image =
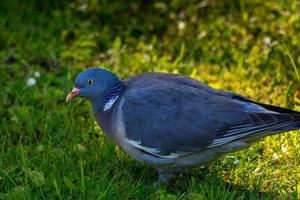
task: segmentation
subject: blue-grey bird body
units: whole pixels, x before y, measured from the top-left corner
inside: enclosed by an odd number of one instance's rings
[[[122,81],[113,73],[103,69],[91,68],[79,74],[74,81],[75,87],[67,97],[67,101],[77,96],[87,97],[91,102],[96,120],[100,126],[119,147],[136,159],[152,166],[158,170],[159,176],[158,183],[167,182],[185,168],[202,165],[223,155],[244,148],[266,136],[286,131],[300,129],[300,113],[289,109],[258,103],[233,93],[216,90],[196,80],[185,76],[162,73],[145,73]]]

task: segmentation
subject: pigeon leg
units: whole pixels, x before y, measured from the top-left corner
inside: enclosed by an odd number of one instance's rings
[[[156,169],[158,170],[158,174],[159,174],[158,178],[156,182],[156,186],[159,186],[165,183],[166,184],[170,183],[171,180],[175,178],[178,172],[180,172],[180,170],[178,169],[161,168],[160,168]]]
[[[158,179],[155,184],[157,186],[159,186],[165,183],[166,184],[168,184],[176,175],[174,173],[170,172],[166,173],[159,173],[159,175]]]

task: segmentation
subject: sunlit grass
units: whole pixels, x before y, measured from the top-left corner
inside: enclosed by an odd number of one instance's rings
[[[89,66],[102,66],[115,72],[123,79],[146,71],[156,71],[186,74],[216,88],[236,92],[258,101],[286,107],[300,111],[299,54],[299,3],[295,1],[278,1],[274,2],[250,1],[241,3],[229,1],[213,1],[193,2],[186,4],[175,1],[169,4],[162,2],[144,4],[134,0],[128,4],[115,3],[75,2],[70,4],[60,3],[21,3],[17,1],[0,2],[0,14],[0,93],[1,97],[0,116],[0,199],[260,199],[298,199],[300,192],[300,132],[296,131],[270,137],[247,149],[230,155],[201,168],[192,169],[187,173],[182,174],[171,186],[154,187],[154,183],[157,177],[155,170],[134,160],[120,150],[103,134],[94,121],[89,102],[79,98],[70,104],[65,104],[65,97],[71,88],[73,79],[76,74]],[[28,85],[28,78],[36,79],[35,84]],[[36,71],[40,72],[40,77],[35,76]],[[143,6],[145,11],[138,12]]]

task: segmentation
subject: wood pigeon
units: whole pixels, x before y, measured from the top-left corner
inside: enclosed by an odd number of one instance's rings
[[[300,113],[289,109],[260,103],[250,100],[240,95],[214,89],[196,80],[185,76],[165,73],[144,73],[121,81],[115,74],[107,70],[98,68],[91,68],[77,75],[74,82],[75,86],[66,99],[67,102],[76,97],[85,97],[90,100],[97,123],[118,146],[134,158],[156,168],[159,174],[158,183],[169,182],[178,173],[188,167],[199,166],[228,153],[240,150],[269,135],[292,130],[300,129]]]

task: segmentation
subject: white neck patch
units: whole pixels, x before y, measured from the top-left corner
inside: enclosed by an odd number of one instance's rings
[[[113,97],[107,101],[108,102],[104,104],[106,105],[103,106],[103,111],[106,111],[112,108],[112,107],[118,98],[120,96],[118,95],[114,97]]]

